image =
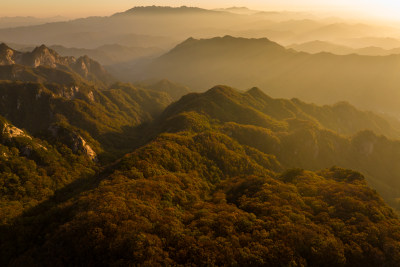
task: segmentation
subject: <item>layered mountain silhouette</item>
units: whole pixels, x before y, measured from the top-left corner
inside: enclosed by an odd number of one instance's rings
[[[138,6],[123,12],[114,14],[113,16],[118,16],[141,15],[158,15],[156,16],[163,15],[170,15],[191,14],[212,14],[221,13],[218,11],[209,10],[205,9],[196,7],[191,7],[183,6],[179,7],[159,6]]]
[[[321,20],[307,13],[293,12],[260,11],[236,8],[228,9],[210,10],[193,7],[144,6],[146,7],[137,7],[106,17],[92,17],[25,27],[20,27],[0,29],[0,41],[8,43],[61,45],[67,47],[94,49],[103,45],[117,44],[130,47],[159,47],[163,49],[169,49],[189,36],[201,38],[206,38],[228,34],[252,38],[268,37],[285,45],[308,42],[318,39],[323,41],[347,43],[356,45],[362,43],[362,47],[375,46],[375,40],[380,39],[382,45],[391,44],[390,40],[385,40],[382,36],[389,35],[396,30],[391,27],[346,23],[339,19],[331,19]]]
[[[312,41],[309,42],[287,46],[287,48],[291,48],[297,51],[310,53],[317,54],[315,53],[327,52],[332,53],[338,55],[342,55],[355,54],[373,56],[386,56],[394,54],[400,54],[400,48],[385,49],[377,46],[372,46],[360,48],[357,49],[343,45],[339,45],[332,43],[320,41]]]
[[[151,78],[165,78],[180,82],[190,87],[194,90],[201,90],[216,84],[230,84],[238,88],[244,89],[257,85],[271,95],[279,97],[297,97],[304,100],[319,103],[332,103],[345,100],[362,108],[399,115],[399,93],[397,89],[400,84],[400,78],[397,74],[397,66],[400,61],[400,55],[394,55],[383,57],[375,57],[355,55],[341,56],[327,53],[309,54],[289,50],[265,38],[261,39],[249,39],[226,36],[209,39],[198,39],[190,38],[162,56],[147,64],[143,64],[141,68],[136,67],[126,74],[135,75],[136,79]]]

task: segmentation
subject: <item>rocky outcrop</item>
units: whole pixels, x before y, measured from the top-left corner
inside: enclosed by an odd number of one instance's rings
[[[1,131],[0,132],[1,134],[0,139],[3,144],[11,143],[19,149],[21,155],[26,157],[30,157],[35,150],[48,150],[47,148],[38,142],[24,131],[4,121],[0,123],[3,125],[0,127]],[[15,142],[15,138],[21,138],[21,137],[29,140],[29,142],[24,141],[20,142],[19,141]]]
[[[29,139],[33,139],[22,130],[16,127],[6,123],[3,126],[2,133],[3,137],[10,139],[12,138],[19,137],[25,137]]]
[[[18,64],[25,65],[32,67],[45,66],[55,68],[59,66],[68,66],[75,63],[76,59],[72,57],[63,57],[61,56],[53,50],[48,48],[44,45],[39,46],[41,47],[36,47],[32,52],[24,53],[20,60],[15,62]]]
[[[1,43],[0,46],[0,65],[9,65],[16,64],[16,60],[21,57],[22,53],[16,51],[6,45],[7,44]]]
[[[65,57],[59,55],[58,53],[44,45],[37,47],[31,52],[26,52],[24,53],[16,51],[7,46],[3,42],[0,46],[0,66],[9,65],[21,65],[36,68],[42,66],[64,70],[72,70],[87,80],[97,80],[106,83],[110,83],[114,81],[111,75],[97,62],[86,56],[84,56],[77,58],[69,56]]]
[[[65,128],[59,125],[51,125],[48,129],[51,134],[53,138],[62,142],[68,146],[73,152],[74,153],[79,153],[79,152],[83,153],[93,161],[97,162],[97,155],[96,153],[83,137],[77,133],[71,130]]]
[[[73,147],[72,150],[76,153],[77,151],[81,151],[85,154],[93,161],[97,161],[97,155],[87,142],[79,135],[76,135],[74,141]]]
[[[87,56],[82,56],[77,59],[74,63],[70,65],[74,71],[81,75],[81,76],[85,78],[89,78],[89,75],[100,76],[104,75],[108,75],[106,70],[97,62],[93,60]]]

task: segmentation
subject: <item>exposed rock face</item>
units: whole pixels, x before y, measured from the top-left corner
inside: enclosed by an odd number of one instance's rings
[[[73,151],[75,150],[75,152],[79,150],[86,154],[92,161],[97,161],[97,155],[93,150],[87,143],[80,135],[76,135],[76,139],[75,139]]]
[[[87,96],[91,102],[95,102],[95,99],[93,91],[90,91]]]
[[[63,141],[63,143],[67,144],[71,150],[75,153],[78,153],[79,151],[83,153],[87,156],[93,161],[97,162],[97,155],[91,147],[82,136],[75,132],[65,128],[58,125],[53,125],[48,128],[48,129],[52,136],[55,138]]]
[[[75,64],[70,64],[70,67],[72,67],[72,69],[83,77],[87,79],[91,75],[99,76],[104,75],[107,73],[105,69],[97,62],[91,59],[87,56],[82,56],[77,59],[74,63]]]
[[[18,52],[10,48],[6,45],[3,43],[1,44],[0,45],[0,65],[8,65],[15,64],[15,59],[17,55]],[[19,54],[21,54],[20,52]]]
[[[32,52],[28,52],[24,53],[16,51],[12,49],[3,43],[0,46],[0,65],[11,65],[16,64],[28,66],[35,68],[39,66],[46,66],[50,67],[55,68],[59,66],[68,66],[75,63],[77,60],[73,57],[63,57],[58,54],[53,50],[48,48],[44,45],[35,48]]]
[[[2,134],[7,138],[13,138],[22,136],[27,138],[32,139],[29,135],[25,134],[26,133],[22,130],[16,127],[9,124],[5,123],[2,130]]]
[[[65,70],[72,70],[74,71],[84,78],[90,80],[99,80],[105,82],[113,81],[113,79],[101,65],[87,56],[83,56],[76,59],[75,57],[64,57],[59,55],[58,53],[44,45],[37,47],[31,52],[26,52],[24,53],[16,51],[7,46],[3,42],[0,46],[0,65],[15,65],[15,64],[27,66],[34,68],[41,66],[43,66]]]
[[[16,60],[16,64],[27,65],[32,67],[45,66],[55,68],[61,65],[68,66],[75,63],[76,59],[72,57],[62,57],[53,50],[50,49],[43,45],[39,46],[41,47],[36,47],[32,52],[28,53],[24,53],[20,60]]]
[[[58,96],[63,97],[69,100],[70,100],[74,99],[79,91],[79,87],[77,86],[72,86],[70,87],[64,86],[60,94],[58,94]]]
[[[39,143],[35,142],[31,136],[26,133],[22,130],[12,125],[5,122],[2,122],[2,126],[0,126],[0,129],[3,128],[0,131],[0,140],[4,143],[6,143],[15,138],[20,137],[21,137],[34,141],[27,145],[25,144],[21,145],[23,146],[19,145],[17,146],[20,151],[20,154],[27,157],[30,157],[33,151],[37,149],[47,150],[47,148]]]

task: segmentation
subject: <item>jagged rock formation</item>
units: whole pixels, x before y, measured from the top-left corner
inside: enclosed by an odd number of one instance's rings
[[[72,57],[63,57],[53,50],[43,45],[37,47],[31,52],[25,52],[25,53],[16,51],[7,46],[3,42],[0,46],[0,66],[9,65],[21,65],[33,68],[44,67],[54,68],[66,71],[72,71],[78,74],[83,78],[90,81],[99,81],[108,84],[114,81],[113,77],[97,62],[91,59],[87,56],[83,56],[78,58]]]
[[[25,134],[26,133],[22,130],[12,125],[5,123],[3,125],[2,133],[3,137],[10,138],[21,137],[19,136],[25,137],[31,139],[32,139],[29,135]]]
[[[68,145],[72,150],[75,154],[79,152],[83,153],[93,161],[97,162],[97,155],[96,153],[83,137],[77,133],[64,127],[62,127],[58,125],[51,125],[47,130],[51,133],[52,137],[61,142]]]

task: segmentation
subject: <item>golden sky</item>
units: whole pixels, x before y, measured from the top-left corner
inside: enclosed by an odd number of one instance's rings
[[[108,15],[128,9],[135,6],[156,5],[164,5],[179,6],[183,5],[210,8],[237,6],[245,6],[258,9],[291,10],[313,11],[317,10],[324,11],[330,11],[350,13],[352,12],[369,14],[378,17],[390,19],[396,18],[400,18],[400,1],[390,0],[296,0],[281,0],[277,1],[267,0],[201,0],[196,1],[190,0],[165,0],[159,1],[141,0],[137,1],[133,0],[35,0],[1,0],[0,9],[0,16],[31,16],[44,17],[60,15],[70,17],[81,17],[97,15],[102,16]]]

